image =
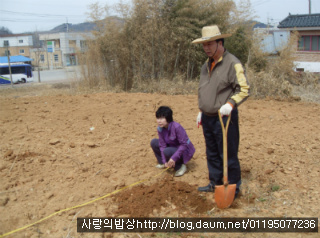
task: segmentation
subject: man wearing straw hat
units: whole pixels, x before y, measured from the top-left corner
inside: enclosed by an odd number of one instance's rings
[[[224,48],[224,38],[230,37],[232,34],[221,34],[217,25],[207,26],[202,28],[202,37],[197,39],[192,42],[194,44],[202,44],[204,52],[207,54],[208,58],[201,69],[199,86],[198,91],[198,104],[200,111],[197,118],[197,126],[202,125],[206,146],[207,164],[209,172],[209,185],[197,189],[202,192],[214,192],[215,186],[223,184],[223,141],[221,125],[219,119],[218,113],[219,109],[225,123],[227,116],[231,116],[227,137],[228,141],[228,172],[230,184],[236,184],[236,197],[239,192],[241,181],[241,177],[240,164],[238,158],[239,136],[238,111],[238,107],[249,95],[249,85],[245,75],[244,69],[239,60]]]

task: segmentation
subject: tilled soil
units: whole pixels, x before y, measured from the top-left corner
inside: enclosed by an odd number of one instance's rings
[[[0,96],[0,133],[1,137],[0,152],[0,235],[35,222],[56,212],[88,202],[111,193],[113,194],[84,206],[59,213],[33,226],[16,232],[8,237],[180,237],[262,237],[319,237],[319,234],[293,233],[205,233],[201,234],[187,233],[179,234],[153,233],[76,233],[76,217],[319,217],[320,211],[319,201],[320,149],[320,105],[315,103],[249,99],[239,107],[240,129],[240,144],[239,155],[242,173],[241,195],[229,209],[221,210],[216,207],[212,193],[199,193],[196,187],[208,185],[208,173],[202,128],[198,129],[195,122],[198,111],[196,94],[188,96],[134,93],[96,93],[81,95],[60,94],[47,96],[37,96],[33,93],[20,95],[19,92]],[[157,137],[155,111],[161,105],[168,105],[173,109],[175,121],[183,125],[196,149],[194,157],[187,165],[188,171],[183,177],[173,177],[173,170],[163,171],[155,168],[156,160],[150,147],[150,140]]]

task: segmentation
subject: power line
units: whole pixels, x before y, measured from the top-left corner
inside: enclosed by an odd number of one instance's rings
[[[30,22],[30,23],[34,22],[38,23],[39,21],[39,19],[1,19],[2,22],[18,22],[16,23],[25,22]],[[61,21],[65,21],[66,20],[62,17],[59,19],[46,19],[46,22],[56,22],[61,19],[63,20]],[[82,19],[84,18],[77,18],[79,19],[74,18],[70,18],[73,20],[77,20],[86,21],[84,20]]]
[[[256,7],[260,5],[262,5],[270,1],[268,0],[258,0],[260,1],[256,1],[252,3],[252,7]]]
[[[1,13],[2,11],[5,15],[6,13],[9,14],[15,14],[31,16],[44,17],[64,17],[68,16],[73,17],[83,17],[83,15],[65,15],[49,14],[41,14],[26,12],[19,12],[4,10],[0,10]]]
[[[21,12],[4,10],[0,10],[1,20],[1,22],[22,23],[41,23],[38,21],[43,21],[44,17],[47,23],[54,23],[58,21],[63,21],[67,17],[73,21],[80,21],[85,22],[85,15],[75,15],[47,14],[41,14],[26,12]]]

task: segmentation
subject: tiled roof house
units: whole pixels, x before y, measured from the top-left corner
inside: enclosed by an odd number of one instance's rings
[[[283,20],[279,23],[278,28],[292,32],[295,31],[299,32],[300,37],[297,43],[297,48],[296,55],[297,53],[296,64],[296,70],[299,71],[320,72],[320,13],[315,14],[290,15]]]

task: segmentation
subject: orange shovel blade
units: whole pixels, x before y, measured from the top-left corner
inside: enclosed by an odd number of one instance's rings
[[[231,184],[227,185],[221,185],[215,186],[215,196],[214,194],[215,201],[218,207],[218,208],[222,209],[230,207],[232,203],[234,200],[236,188],[236,184]]]

